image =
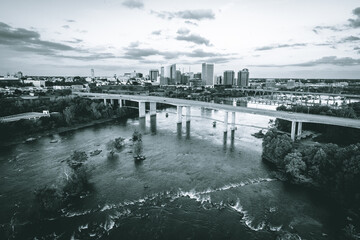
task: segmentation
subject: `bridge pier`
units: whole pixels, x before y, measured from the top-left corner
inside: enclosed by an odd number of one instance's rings
[[[140,101],[138,102],[139,106],[139,116],[140,118],[144,118],[146,115],[146,111],[145,104],[147,103]]]
[[[110,99],[110,103],[113,107],[114,103],[114,99]]]
[[[302,122],[298,122],[297,136],[300,136],[302,133]]]
[[[291,137],[292,141],[295,141],[295,135],[296,125],[296,121],[292,121],[291,130]]]
[[[118,99],[119,107],[120,108],[124,107],[123,106],[122,99]]]
[[[223,112],[225,113],[224,116],[224,127],[223,131],[226,132],[227,132],[228,120],[228,112],[227,111]]]
[[[177,123],[182,123],[182,106],[177,106]]]
[[[233,99],[233,106],[237,107],[235,106],[237,106],[237,102],[236,99]]]
[[[105,97],[104,102],[105,107],[107,104],[107,99]]]
[[[187,123],[191,121],[191,107],[190,106],[186,106],[186,121]]]
[[[235,119],[236,113],[234,112],[232,112],[232,116],[231,129],[233,132],[235,129]]]
[[[302,133],[302,122],[292,121],[291,130],[291,137],[292,141],[295,141],[296,136],[300,136]],[[296,125],[298,125],[297,132],[296,134]]]
[[[156,102],[150,102],[150,116],[154,116],[155,115],[156,117],[156,111],[157,105],[156,107]]]

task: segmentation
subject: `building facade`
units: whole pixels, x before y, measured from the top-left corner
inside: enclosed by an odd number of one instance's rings
[[[202,84],[205,85],[213,85],[214,83],[214,64],[212,64],[202,63]]]
[[[238,86],[245,87],[249,86],[249,73],[248,69],[244,69],[240,71],[239,71],[237,75],[237,83],[236,85]]]
[[[223,81],[223,85],[233,85],[234,83],[234,75],[235,75],[234,71],[230,70],[226,70],[228,71],[224,71]]]

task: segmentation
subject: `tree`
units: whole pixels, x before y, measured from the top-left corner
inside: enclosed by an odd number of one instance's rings
[[[304,182],[305,178],[304,173],[306,169],[306,164],[302,159],[302,154],[299,152],[297,150],[286,155],[284,159],[286,173],[288,173],[294,182]]]

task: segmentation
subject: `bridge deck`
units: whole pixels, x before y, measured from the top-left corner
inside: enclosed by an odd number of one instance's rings
[[[151,96],[130,95],[114,94],[92,93],[73,93],[80,96],[87,97],[91,97],[101,99],[120,99],[134,101],[138,101],[163,103],[177,106],[180,105],[184,106],[201,107],[212,109],[221,110],[232,112],[240,112],[252,114],[261,115],[278,118],[286,120],[293,121],[308,123],[315,123],[339,126],[355,128],[360,129],[360,120],[347,118],[335,117],[320,115],[287,112],[270,110],[249,108],[245,107],[220,104],[189,100],[182,99]]]

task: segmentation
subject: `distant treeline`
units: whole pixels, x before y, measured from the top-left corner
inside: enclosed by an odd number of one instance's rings
[[[37,120],[22,120],[14,122],[0,123],[0,141],[7,141],[17,136],[31,134],[60,127],[72,126],[76,124],[89,122],[95,120],[127,116],[137,114],[137,110],[126,108],[114,108],[109,105],[104,105],[102,101],[95,101],[78,97],[70,97],[55,100],[33,101],[24,102],[11,99],[0,99],[0,116],[32,111],[40,112],[45,109],[50,110],[50,112],[58,112],[58,114],[51,115],[50,117],[44,117]]]

